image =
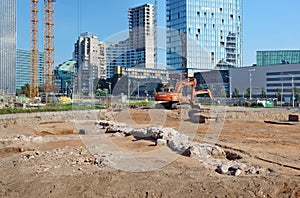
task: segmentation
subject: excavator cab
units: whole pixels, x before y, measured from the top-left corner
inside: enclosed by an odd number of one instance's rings
[[[174,87],[168,86],[163,87],[161,88],[162,92],[169,93],[174,93]]]

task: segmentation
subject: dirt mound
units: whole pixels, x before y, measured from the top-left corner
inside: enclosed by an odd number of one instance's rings
[[[25,148],[19,147],[8,147],[6,148],[0,148],[0,158],[2,158],[10,156],[13,154],[17,153],[21,153],[27,151],[33,151],[34,149]]]
[[[75,124],[70,123],[52,122],[47,122],[45,123],[41,123],[37,128],[35,134],[38,135],[44,136],[45,135],[61,135],[74,134],[76,133],[76,129],[74,125]]]

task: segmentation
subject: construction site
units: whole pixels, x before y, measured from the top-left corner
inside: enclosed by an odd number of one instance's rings
[[[107,109],[99,110],[75,110],[67,112],[56,112],[9,114],[0,116],[0,147],[1,197],[158,197],[299,197],[300,193],[299,179],[300,175],[299,140],[300,136],[299,127],[299,109],[233,107],[202,105],[192,117],[188,108],[169,109],[157,108],[150,106],[136,106],[112,103]]]
[[[31,32],[30,102],[23,102],[20,109],[26,109],[21,113],[0,113],[0,197],[178,197],[300,197],[300,129],[300,109],[295,106],[276,106],[268,100],[245,101],[238,105],[231,96],[224,103],[221,98],[215,97],[212,90],[197,87],[197,79],[193,77],[180,78],[174,86],[165,84],[150,97],[147,92],[136,100],[131,99],[137,90],[140,97],[139,82],[137,88],[130,88],[130,77],[122,79],[113,89],[109,83],[109,97],[82,99],[64,97],[66,103],[70,109],[62,111],[58,109],[43,110],[42,106],[53,105],[55,88],[54,77],[54,6],[55,0],[31,0]],[[39,5],[42,1],[44,5],[44,80],[41,92],[39,89],[38,74],[38,21]],[[24,111],[34,109],[35,111]]]

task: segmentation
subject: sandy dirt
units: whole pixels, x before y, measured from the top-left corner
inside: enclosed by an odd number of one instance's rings
[[[0,197],[300,197],[300,124],[296,122],[287,122],[289,114],[300,115],[299,111],[284,109],[259,109],[228,107],[223,113],[218,109],[208,108],[200,114],[206,117],[206,123],[198,124],[189,119],[185,110],[125,109],[110,111],[83,111],[6,115],[0,116]],[[173,128],[189,136],[192,141],[198,143],[214,143],[226,151],[239,155],[240,159],[234,160],[258,168],[255,174],[242,174],[238,176],[224,175],[220,174],[203,160],[189,157],[174,153],[172,160],[167,160],[169,156],[163,157],[163,150],[167,147],[163,145],[156,146],[151,139],[140,139],[130,136],[110,134],[104,134],[105,130],[94,124],[99,120],[110,120],[120,122],[124,122],[133,127],[161,126]],[[133,155],[150,156],[146,160],[148,167],[155,167],[158,163],[160,168],[134,172],[117,168],[135,166],[134,162],[126,161],[127,156],[130,160]],[[277,121],[277,124],[266,123],[263,121]],[[125,164],[113,164],[112,159]],[[124,154],[120,157],[113,156],[119,152]]]

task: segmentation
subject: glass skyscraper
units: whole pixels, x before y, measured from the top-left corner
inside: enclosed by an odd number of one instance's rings
[[[240,67],[242,64],[242,0],[166,0],[167,28],[167,64],[169,68],[174,68],[213,69],[217,66],[226,67]]]
[[[16,0],[1,0],[0,3],[0,91],[5,91],[5,94],[15,95],[16,91],[16,33]]]

